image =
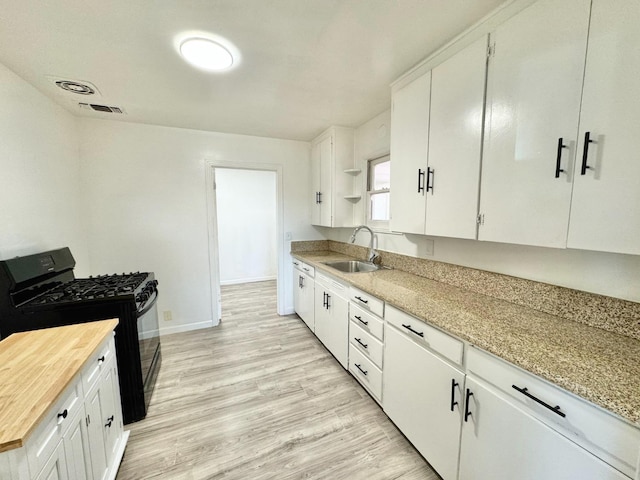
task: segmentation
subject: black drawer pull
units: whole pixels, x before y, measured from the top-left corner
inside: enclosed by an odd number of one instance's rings
[[[104,363],[105,360],[105,356],[104,355],[98,358],[98,363]]]
[[[451,382],[451,399],[450,408],[453,413],[454,409],[454,407],[459,404],[458,403],[455,399],[455,390],[458,385],[459,387],[459,383],[454,379],[452,379]]]
[[[355,318],[360,322],[365,325],[368,325],[369,322],[367,321],[361,320],[363,319],[359,316],[354,315],[354,319]]]
[[[106,422],[105,427],[109,427],[110,428],[114,419],[114,417],[112,414],[107,420],[107,424]]]
[[[567,415],[561,411],[561,407],[559,406],[552,407],[552,406],[541,400],[529,393],[527,388],[520,388],[515,385],[511,387],[524,395],[529,398],[560,416],[564,418]]]
[[[365,304],[368,304],[368,300],[363,299],[359,296],[355,296],[356,299]]]
[[[360,338],[358,338],[354,337],[354,340],[360,344],[363,348],[367,349],[368,347],[368,345],[362,342]]]
[[[410,331],[415,334],[423,338],[424,338],[424,334],[423,332],[419,332],[415,330],[409,325],[402,324],[402,326]]]
[[[558,140],[557,151],[556,165],[555,174],[555,178],[559,178],[560,174],[560,173],[566,171],[563,169],[561,169],[561,164],[562,150],[563,148],[567,148],[567,145],[563,144],[563,139],[561,136]]]
[[[57,415],[58,419],[63,418],[61,419],[66,419],[68,415],[68,410],[66,409],[61,413],[60,413]]]
[[[595,141],[590,139],[590,132],[585,132],[585,135],[583,149],[583,154],[581,168],[581,175],[586,175],[586,170],[592,168],[587,164],[588,158],[589,143],[595,143]]]
[[[473,415],[469,408],[470,397],[474,395],[473,394],[467,387],[466,392],[465,404],[464,421],[466,422],[468,421],[468,417]]]
[[[361,366],[362,365],[356,364],[354,362],[354,364],[366,377],[368,374],[368,372],[362,369]]]

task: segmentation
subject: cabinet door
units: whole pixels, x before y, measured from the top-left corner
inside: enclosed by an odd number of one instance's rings
[[[36,480],[68,480],[68,475],[63,442],[61,440],[58,445],[47,461],[38,475],[37,474]]]
[[[318,338],[346,370],[348,366],[348,325],[349,319],[348,306],[348,302],[344,295],[342,296],[334,290],[318,285],[316,291],[316,305],[315,332]]]
[[[320,143],[312,144],[311,151],[311,190],[310,194],[312,195],[311,202],[311,225],[321,225],[320,211],[321,213],[320,206],[319,194],[321,186],[320,183],[320,163],[321,159],[320,148]]]
[[[495,480],[577,480],[630,480],[625,476],[561,435],[519,409],[474,379],[467,377],[467,387],[472,394],[468,408],[471,414],[463,425],[460,458],[460,480],[490,479]]]
[[[391,127],[391,185],[392,191],[390,201],[391,216],[390,223],[391,230],[408,233],[425,234],[425,200],[429,123],[429,114],[431,79],[431,72],[429,72],[393,93]]]
[[[91,462],[89,448],[88,434],[85,410],[83,406],[73,420],[71,425],[64,435],[63,440],[69,480],[89,480],[92,478],[91,473]]]
[[[89,448],[92,470],[92,476],[93,480],[104,480],[107,476],[108,472],[102,418],[101,395],[100,387],[96,387],[89,395],[85,402],[85,406],[87,417],[87,423]]]
[[[457,476],[459,446],[463,401],[464,374],[451,366],[392,327],[387,329],[385,337],[383,397],[384,401],[384,410],[391,419],[444,480],[455,480]],[[475,479],[487,478],[480,475]]]
[[[426,233],[432,235],[476,239],[480,173],[487,51],[487,37],[483,37],[432,70],[432,74],[428,165],[428,188],[426,208]]]
[[[330,136],[322,140],[318,145],[320,153],[320,187],[319,191],[320,213],[320,220],[319,225],[332,227],[332,214],[333,202],[332,179],[333,168],[332,155],[332,137]]]
[[[633,254],[640,254],[640,108],[640,95],[637,90],[640,76],[640,5],[637,0],[593,0],[581,114],[578,159],[576,165],[568,243],[567,247]],[[586,169],[582,169],[584,148],[588,148],[585,158]],[[585,147],[585,137],[588,132],[592,142]]]
[[[482,170],[480,212],[485,216],[477,237],[482,240],[552,247],[566,247],[576,144],[585,58],[590,0],[539,0],[497,28],[491,39],[495,51],[489,59],[487,93],[487,117]],[[556,175],[558,155],[560,172]]]
[[[313,279],[294,268],[294,308],[296,312],[309,328],[314,332],[314,297],[313,293],[314,289],[314,283]]]
[[[118,448],[122,429],[122,419],[119,413],[119,403],[116,395],[118,378],[117,377],[117,369],[115,361],[111,361],[105,369],[100,387],[103,426],[104,430],[104,439],[107,464],[108,468],[111,468]]]

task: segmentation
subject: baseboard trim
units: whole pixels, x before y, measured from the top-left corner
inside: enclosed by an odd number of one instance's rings
[[[220,286],[230,285],[259,282],[264,281],[275,280],[278,278],[275,276],[268,276],[266,277],[258,277],[239,279],[220,281]]]

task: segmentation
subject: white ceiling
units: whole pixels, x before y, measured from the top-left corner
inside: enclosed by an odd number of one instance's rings
[[[390,107],[390,82],[498,6],[505,0],[101,0],[0,0],[0,62],[74,114],[195,129],[302,140],[310,140],[329,125],[358,126]],[[212,32],[229,40],[241,51],[242,59],[238,67],[224,74],[209,74],[189,66],[176,53],[174,37],[189,30]],[[127,114],[122,116],[81,110],[77,104],[87,98],[59,90],[47,75],[95,83],[102,96],[90,102],[122,107]]]

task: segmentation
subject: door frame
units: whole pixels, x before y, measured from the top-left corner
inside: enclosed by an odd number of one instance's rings
[[[205,167],[208,237],[210,289],[212,298],[211,309],[212,326],[219,325],[221,318],[220,271],[219,262],[219,245],[217,225],[217,211],[215,189],[215,169],[220,168],[242,170],[267,171],[276,172],[276,217],[277,281],[277,313],[285,316],[285,284],[284,280],[285,272],[284,212],[283,193],[283,178],[282,165],[267,163],[244,162],[240,163],[236,162],[215,160],[205,160]]]

